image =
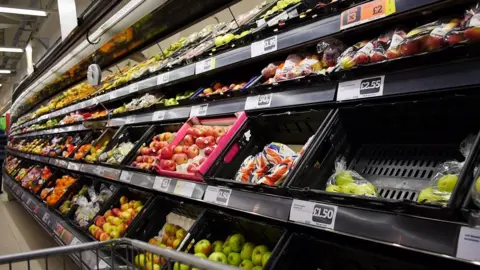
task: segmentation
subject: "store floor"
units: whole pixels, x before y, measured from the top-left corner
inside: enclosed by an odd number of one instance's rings
[[[16,200],[8,201],[5,191],[0,197],[0,255],[5,255],[30,251],[58,246],[51,237]],[[45,259],[30,261],[30,269],[35,270],[45,270],[70,269],[74,270],[79,269],[67,256],[48,258],[48,267],[46,266]],[[17,270],[24,269],[29,269],[26,262],[13,264],[11,269]],[[0,265],[0,270],[5,270],[10,269],[8,265]]]

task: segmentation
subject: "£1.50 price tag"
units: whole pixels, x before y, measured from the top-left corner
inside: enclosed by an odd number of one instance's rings
[[[208,186],[205,192],[204,199],[203,198],[204,201],[222,205],[227,206],[231,195],[232,194],[232,190],[228,188],[212,186]]]
[[[260,41],[252,43],[251,46],[251,58],[261,55],[272,52],[277,50],[277,35],[270,37]]]
[[[273,95],[271,92],[270,94],[251,96],[247,97],[247,99],[245,105],[245,110],[249,110],[261,108],[266,108],[270,107]]]
[[[195,65],[195,74],[199,74],[205,72],[215,69],[215,67],[216,61],[214,57],[197,62]]]
[[[341,13],[341,17],[340,28],[341,30],[369,22],[378,19],[385,17],[392,14],[396,12],[395,4],[395,0],[377,0],[369,2],[351,8]]]
[[[156,177],[155,178],[155,182],[154,180],[153,188],[160,191],[167,192],[169,188],[171,180],[172,179],[158,176]]]
[[[324,228],[334,229],[335,223],[338,207],[331,205],[316,203],[307,201],[297,200],[294,199],[292,203],[290,214],[290,220],[293,221]]]
[[[385,76],[385,75],[349,81],[338,83],[337,101],[351,100],[372,97],[379,96],[383,95]]]

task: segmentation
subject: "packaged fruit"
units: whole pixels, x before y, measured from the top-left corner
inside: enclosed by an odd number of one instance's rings
[[[428,187],[422,190],[417,198],[417,202],[435,204],[447,204],[451,196],[451,194],[455,188],[458,181],[459,175],[464,164],[465,163],[454,160],[450,160],[439,164],[436,170],[436,174],[431,179]],[[466,158],[470,154],[475,138],[473,135],[469,135],[460,145],[460,153]]]
[[[480,7],[478,3],[477,4],[474,8],[473,8],[467,11],[463,22],[462,23],[465,29],[464,32],[464,36],[467,41],[472,41],[476,42],[480,41]]]
[[[345,48],[344,44],[340,41],[336,39],[330,38],[323,40],[317,44],[316,49],[318,54],[321,55],[321,59],[322,67],[327,69],[335,67],[337,63],[337,60],[340,55],[345,49]]]
[[[370,53],[373,48],[373,44],[368,41],[361,41],[346,49],[340,56],[337,61],[337,68],[346,70],[350,69],[359,64],[367,63]],[[363,49],[368,43],[369,45],[364,49]]]
[[[340,157],[335,163],[335,171],[333,175],[331,175],[327,182],[326,192],[343,193],[353,195],[357,195],[373,197],[377,197],[378,195],[377,188],[372,184],[355,171],[351,170],[347,170],[346,161],[344,157]]]
[[[77,195],[72,198],[72,204],[78,206],[74,214],[74,220],[80,227],[85,228],[95,216],[98,212],[103,204],[106,203],[113,194],[113,193],[107,186],[102,183],[100,186],[100,190],[97,194],[97,190],[92,186],[90,186],[82,193],[83,188]]]
[[[406,35],[405,31],[404,31],[400,29],[395,29],[392,34],[391,38],[389,42],[388,47],[385,53],[385,57],[388,59],[393,59],[401,57],[400,46]]]

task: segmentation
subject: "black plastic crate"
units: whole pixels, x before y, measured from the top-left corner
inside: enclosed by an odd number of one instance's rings
[[[92,143],[92,147],[93,147],[97,148],[99,145],[99,150],[104,144],[105,148],[101,151],[100,151],[94,160],[86,160],[87,156],[91,155],[91,152],[89,151],[85,153],[80,162],[89,163],[91,164],[96,162],[98,160],[98,156],[111,146],[116,136],[121,132],[123,127],[119,129],[110,128],[106,128],[100,136]]]
[[[337,110],[329,126],[316,142],[314,148],[298,167],[297,173],[289,185],[290,191],[296,196],[309,199],[328,201],[355,206],[362,206],[448,219],[455,219],[457,211],[471,183],[465,176],[467,171],[471,170],[471,154],[466,160],[459,151],[461,142],[471,133],[476,139],[471,151],[477,151],[479,124],[468,120],[480,115],[480,110],[476,104],[477,100],[458,97],[441,100],[427,100],[394,104],[348,107]],[[417,203],[416,199],[420,191],[427,187],[431,178],[437,171],[437,165],[448,160],[465,161],[456,186],[447,205]],[[356,171],[378,188],[379,198],[325,192],[327,181],[333,173],[336,160],[341,156],[345,157],[348,169]]]
[[[271,186],[263,184],[255,184],[248,182],[235,181],[235,177],[245,159],[250,155],[254,155],[262,151],[266,145],[276,142],[292,146],[296,152],[300,152],[301,148],[307,143],[310,137],[318,137],[332,114],[331,110],[310,110],[305,111],[270,114],[263,114],[255,116],[248,116],[247,120],[241,128],[235,133],[234,137],[223,150],[220,155],[204,176],[204,180],[210,184],[224,185],[243,189],[282,194],[287,191],[285,188],[293,172],[291,171],[279,186]],[[295,162],[299,162],[305,155],[300,155]],[[309,146],[304,151],[309,151]],[[290,170],[294,170],[294,164]]]
[[[263,269],[272,269],[272,263],[279,254],[281,249],[288,237],[288,233],[286,229],[264,221],[250,217],[245,217],[237,215],[233,215],[221,211],[208,209],[204,213],[197,221],[195,225],[190,232],[190,237],[180,250],[190,253],[194,253],[194,243],[198,243],[201,239],[208,239],[212,245],[216,240],[225,241],[229,235],[238,234],[242,234],[245,238],[246,242],[251,242],[255,245],[266,245],[269,249],[271,253],[270,259]]]

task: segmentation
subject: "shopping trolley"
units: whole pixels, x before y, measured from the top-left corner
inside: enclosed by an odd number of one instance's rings
[[[92,242],[74,245],[44,249],[22,253],[0,256],[0,265],[9,265],[9,269],[14,269],[13,265],[15,262],[15,269],[31,269],[31,262],[34,260],[44,261],[45,266],[41,269],[49,270],[48,258],[55,256],[63,256],[68,255],[76,261],[80,269],[144,269],[148,270],[163,269],[173,269],[173,262],[179,262],[186,265],[200,269],[223,270],[234,270],[238,268],[201,258],[190,254],[156,246],[140,241],[126,238],[122,238],[101,242]],[[64,259],[63,269],[68,269]],[[18,263],[25,264],[20,267],[18,267]]]

